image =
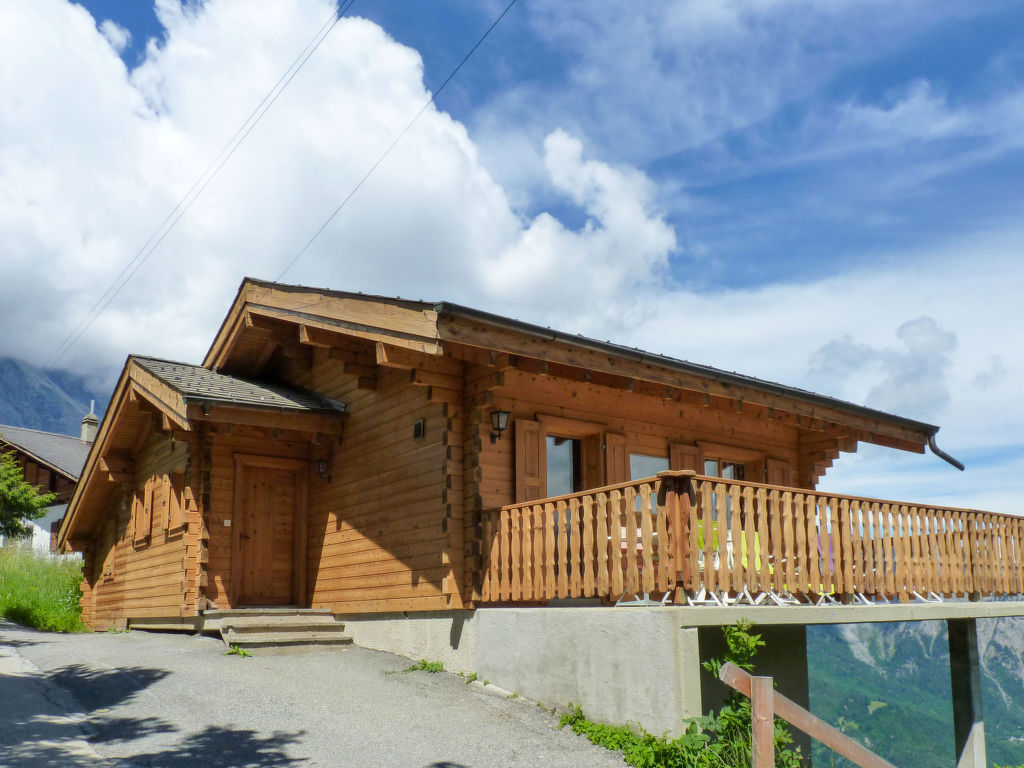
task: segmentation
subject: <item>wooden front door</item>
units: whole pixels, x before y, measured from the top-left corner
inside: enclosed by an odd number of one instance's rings
[[[232,606],[305,605],[306,545],[305,506],[307,463],[289,459],[235,455],[235,493],[233,518],[232,589]]]

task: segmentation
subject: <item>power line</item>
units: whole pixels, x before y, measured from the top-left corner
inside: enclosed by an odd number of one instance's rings
[[[404,128],[334,210],[314,233],[311,237],[286,266],[275,280],[280,281],[284,276],[304,254],[313,243],[356,193],[407,133],[418,119],[436,99],[452,79],[518,0],[511,0],[504,9],[445,79],[440,86],[423,105]]]
[[[115,278],[81,321],[63,340],[43,368],[54,366],[72,348],[140,269],[210,183],[288,86],[325,39],[350,9],[356,0],[347,0],[341,9],[334,8],[313,37],[247,117],[209,165]]]

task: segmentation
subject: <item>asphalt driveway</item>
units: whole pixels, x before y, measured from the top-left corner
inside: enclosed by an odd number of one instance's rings
[[[180,634],[135,632],[116,634],[50,635],[0,621],[0,767],[30,766],[148,766],[170,768],[409,766],[418,768],[622,766],[621,757],[557,727],[557,718],[527,701],[490,696],[452,673],[385,673],[410,666],[409,659],[356,647],[285,655],[226,656],[221,640]]]

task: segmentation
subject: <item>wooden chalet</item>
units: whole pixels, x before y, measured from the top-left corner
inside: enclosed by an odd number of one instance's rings
[[[939,428],[766,381],[558,332],[448,303],[427,303],[245,280],[201,366],[129,357],[59,534],[62,546],[84,553],[83,617],[94,630],[136,619],[195,617],[207,609],[275,605],[324,608],[346,615],[463,609],[489,605],[542,605],[555,598],[596,598],[611,605],[624,594],[649,593],[679,604],[695,594],[784,593],[904,597],[928,591],[965,594],[1020,591],[1018,519],[813,492],[816,483],[841,453],[866,442],[923,454]]]

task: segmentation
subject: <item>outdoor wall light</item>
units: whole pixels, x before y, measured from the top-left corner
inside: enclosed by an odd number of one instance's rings
[[[490,439],[492,444],[502,437],[503,432],[507,429],[510,415],[510,411],[496,410],[491,412],[491,424],[493,430],[490,435]]]
[[[329,466],[328,460],[323,458],[313,459],[313,467],[314,471],[320,479],[324,479],[327,475]]]

